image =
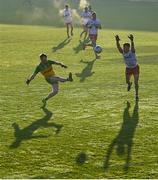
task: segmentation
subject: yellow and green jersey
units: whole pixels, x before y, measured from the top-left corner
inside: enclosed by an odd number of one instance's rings
[[[55,61],[48,60],[46,63],[40,63],[36,68],[34,72],[35,74],[36,72],[36,74],[40,72],[45,78],[52,76],[55,76],[55,72],[52,66],[52,64],[55,64]]]

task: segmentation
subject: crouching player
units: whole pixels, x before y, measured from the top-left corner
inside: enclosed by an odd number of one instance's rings
[[[130,38],[131,44],[131,45],[128,43],[124,43],[123,45],[123,49],[120,44],[120,39],[118,35],[115,36],[116,42],[117,47],[119,51],[122,55],[123,55],[125,64],[126,66],[126,70],[125,74],[126,76],[126,80],[127,86],[128,84],[127,90],[130,91],[132,84],[132,82],[130,81],[132,74],[134,77],[135,90],[136,96],[135,95],[137,101],[139,98],[138,94],[139,84],[138,85],[139,77],[139,67],[136,56],[135,51],[134,43],[134,39],[133,35],[128,36],[129,40]]]
[[[99,19],[98,20],[95,12],[93,12],[92,15],[92,19],[89,20],[87,24],[87,26],[89,30],[89,37],[92,43],[93,44],[86,44],[84,48],[87,46],[92,46],[94,50],[94,48],[95,48],[98,35],[98,29],[101,29],[101,23]],[[101,58],[100,57],[100,55],[99,57],[95,51],[94,51],[96,58],[97,59]]]
[[[35,77],[39,72],[44,76],[46,81],[50,84],[52,85],[52,92],[48,94],[48,96],[42,100],[43,104],[43,108],[44,107],[46,106],[46,102],[51,98],[57,94],[59,90],[59,82],[65,82],[69,81],[71,82],[73,81],[72,74],[73,73],[69,73],[69,77],[67,78],[63,78],[55,75],[52,64],[53,65],[59,65],[64,68],[67,68],[67,66],[59,62],[53,61],[47,59],[47,55],[45,54],[41,54],[40,57],[40,63],[36,68],[33,74],[27,79],[26,84],[29,85],[29,84]]]

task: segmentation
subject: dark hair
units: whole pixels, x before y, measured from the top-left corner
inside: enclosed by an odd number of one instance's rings
[[[64,6],[67,8],[69,8],[69,5],[67,4]]]
[[[128,46],[126,47],[130,47],[130,44],[129,43],[125,43],[124,42],[123,47]]]
[[[96,15],[96,12],[93,12],[92,15]]]
[[[43,53],[39,55],[40,58],[45,57],[47,57],[47,55]]]

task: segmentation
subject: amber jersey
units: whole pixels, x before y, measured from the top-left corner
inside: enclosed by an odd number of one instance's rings
[[[45,78],[52,76],[55,76],[55,72],[53,68],[52,64],[55,64],[55,61],[48,60],[46,63],[40,63],[36,68],[34,72],[35,74],[36,72],[36,74],[40,72]]]

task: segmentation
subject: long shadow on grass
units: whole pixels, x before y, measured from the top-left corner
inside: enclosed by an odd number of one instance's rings
[[[90,61],[85,61],[81,60],[80,62],[84,64],[86,64],[86,65],[82,71],[81,73],[76,73],[76,76],[80,78],[80,82],[84,82],[88,76],[89,78],[91,76],[96,72],[91,71],[93,70],[93,66],[96,60],[95,58],[94,60]]]
[[[60,131],[63,125],[61,125],[54,123],[50,123],[48,122],[51,118],[53,114],[53,113],[46,108],[43,108],[43,110],[45,114],[45,116],[41,119],[39,119],[34,122],[28,126],[22,129],[20,129],[19,125],[16,123],[15,123],[12,125],[15,131],[14,133],[15,139],[15,140],[10,146],[10,148],[18,148],[22,142],[22,141],[27,140],[29,140],[35,138],[46,138],[49,136],[41,135],[34,135],[34,132],[40,128],[42,127],[46,128],[50,127],[48,128],[54,127],[56,129],[56,133],[57,135]]]
[[[67,38],[65,39],[55,47],[52,48],[52,51],[55,52],[58,50],[59,50],[63,48],[70,43],[71,39],[69,38]]]
[[[90,42],[89,38],[88,38],[84,40],[83,41],[79,40],[79,44],[75,47],[72,49],[74,50],[76,54],[80,52],[82,50],[84,50],[85,43],[86,45],[89,41]]]
[[[109,146],[107,152],[104,163],[104,168],[107,170],[109,168],[110,160],[112,153],[112,152],[116,147],[116,152],[118,156],[123,157],[121,156],[125,156],[125,162],[124,167],[123,167],[126,172],[128,171],[130,165],[132,148],[133,144],[133,140],[136,128],[138,124],[139,120],[139,110],[138,101],[136,101],[132,116],[129,114],[130,104],[127,100],[127,105],[125,109],[124,108],[123,119],[123,123],[118,135],[116,136]]]

